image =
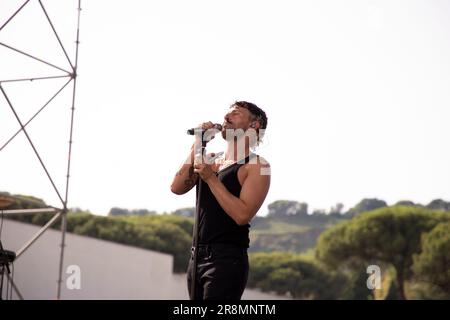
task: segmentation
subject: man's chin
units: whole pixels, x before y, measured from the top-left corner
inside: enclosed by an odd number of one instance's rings
[[[221,135],[224,140],[227,141],[227,137],[226,132],[225,130],[221,132]]]
[[[232,141],[236,140],[236,135],[232,134],[228,134],[228,136],[226,130],[223,130],[221,133],[222,138],[226,141]],[[229,128],[228,128],[229,130],[231,129]],[[232,128],[231,130],[233,130]]]
[[[228,128],[229,131],[227,136],[227,130],[223,130],[221,133],[223,139],[228,142],[236,141],[245,136],[245,132],[243,130]]]

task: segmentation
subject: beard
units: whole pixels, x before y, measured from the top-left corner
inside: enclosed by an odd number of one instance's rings
[[[225,127],[221,132],[222,138],[227,141],[235,141],[239,139],[240,139],[246,135],[246,130],[245,130],[242,128]]]

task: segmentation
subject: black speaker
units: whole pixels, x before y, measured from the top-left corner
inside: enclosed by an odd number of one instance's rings
[[[4,264],[8,264],[14,261],[15,260],[16,256],[15,252],[7,250],[4,250],[0,249],[0,265]]]

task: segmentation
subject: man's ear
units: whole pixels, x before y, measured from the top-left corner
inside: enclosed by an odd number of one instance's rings
[[[260,128],[260,123],[257,121],[253,121],[250,126],[251,128],[258,129]]]

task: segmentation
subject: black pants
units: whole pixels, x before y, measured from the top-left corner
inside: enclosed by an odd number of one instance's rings
[[[247,249],[229,245],[215,244],[213,245],[199,245],[198,248],[195,300],[240,300],[245,288],[247,282],[249,266],[248,261]],[[189,263],[187,274],[187,280],[189,295],[192,300],[191,289],[193,266],[193,253]]]

